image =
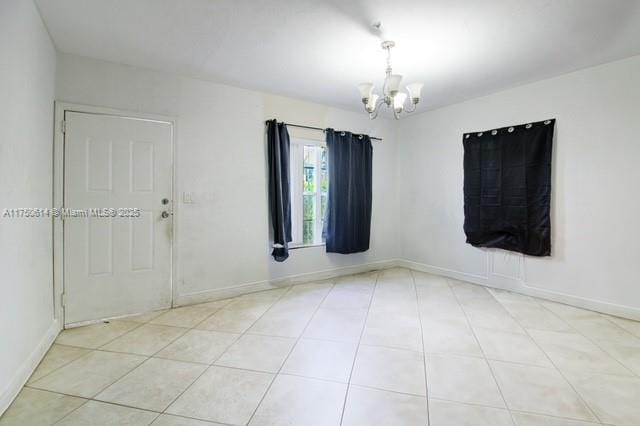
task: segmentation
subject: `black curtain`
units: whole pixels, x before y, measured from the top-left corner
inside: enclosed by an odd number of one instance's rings
[[[361,252],[369,250],[372,198],[372,144],[369,136],[336,131],[327,128],[326,135],[328,162],[329,184],[325,228],[326,251],[345,254]]]
[[[466,134],[463,136],[464,154],[464,230],[469,244],[479,247],[493,247],[536,256],[551,256],[550,236],[551,232],[550,209],[552,147],[555,119],[540,122]]]
[[[290,175],[289,170],[290,155],[290,141],[288,131],[285,123],[278,123],[275,119],[267,121],[268,169],[269,203],[271,220],[273,231],[273,256],[276,261],[282,262],[288,258],[288,243],[292,240],[291,233]]]

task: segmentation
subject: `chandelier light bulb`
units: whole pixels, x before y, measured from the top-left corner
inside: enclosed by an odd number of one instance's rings
[[[379,97],[380,96],[376,94],[372,94],[367,103],[366,106],[367,111],[371,113],[372,112],[375,110],[377,101],[378,101]]]
[[[416,104],[419,102],[421,95],[421,90],[424,84],[420,83],[411,83],[406,86],[407,92],[408,90],[409,97],[412,103]]]
[[[371,96],[373,89],[374,85],[372,83],[366,82],[358,85],[358,89],[359,89],[361,95],[361,99],[363,100],[367,99],[368,100]]]
[[[394,108],[396,112],[401,112],[404,108],[404,103],[407,97],[407,94],[403,92],[399,92],[394,96],[393,100]]]

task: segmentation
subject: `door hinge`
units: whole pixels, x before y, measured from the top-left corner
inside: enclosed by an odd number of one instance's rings
[[[66,294],[63,292],[60,297],[61,305],[63,307],[67,306],[66,305]]]
[[[64,134],[66,134],[66,120],[62,120],[61,123],[61,132]]]

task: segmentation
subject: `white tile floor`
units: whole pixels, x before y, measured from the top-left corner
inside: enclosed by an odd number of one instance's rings
[[[237,425],[428,425],[432,426],[633,425],[640,425],[640,323],[580,309],[403,269],[394,269],[269,291],[64,331],[11,407],[0,420],[0,425]]]

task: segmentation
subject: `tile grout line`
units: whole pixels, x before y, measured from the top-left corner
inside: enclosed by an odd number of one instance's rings
[[[273,377],[264,393],[263,394],[248,420],[246,424],[249,424],[259,409],[266,396],[269,392],[289,357],[301,339],[308,326],[315,316],[320,307],[327,297],[335,287],[336,277],[329,280],[321,280],[318,282],[331,281],[331,286],[314,310],[312,315],[310,316],[301,332],[294,342],[285,358],[276,373],[272,373]],[[290,286],[288,291],[281,297],[283,297],[290,292],[293,286]]]
[[[89,401],[92,401],[89,399],[85,399],[85,401],[77,407],[70,411],[70,412],[63,416],[59,419],[52,423],[54,425],[60,422],[82,407],[86,405]],[[77,396],[62,394],[60,395],[64,395],[77,398]]]
[[[55,372],[72,363],[96,351],[101,351],[101,347],[110,343],[116,339],[121,337],[133,331],[146,324],[147,323],[137,323],[136,322],[137,326],[120,335],[108,341],[102,345],[97,347],[85,347],[73,345],[65,344],[60,344],[56,343],[57,336],[52,345],[53,346],[54,344],[81,349],[88,350],[88,352],[64,364],[57,367],[48,373],[34,381],[33,383],[29,384],[29,378],[23,387],[30,387],[36,389],[40,389],[32,386],[36,382],[47,377]],[[36,368],[37,369],[48,353],[52,349],[50,348],[42,359]],[[102,322],[102,324],[109,324],[112,322],[108,321],[106,322]],[[106,352],[115,352],[113,351],[103,351]]]
[[[367,323],[373,299],[374,299],[378,284],[378,281],[382,272],[378,271],[376,275],[373,287],[367,308],[367,310],[358,340],[356,347],[356,350],[354,354],[350,372],[349,375],[341,413],[339,426],[341,426],[344,420],[344,415],[349,392],[351,385],[351,381],[362,339]]]
[[[518,324],[524,331],[529,338],[547,358],[550,362],[553,367],[560,375],[563,379],[571,388],[581,401],[587,409],[594,417],[601,425],[603,422],[600,418],[579,392],[575,388],[573,384],[569,381],[563,373],[553,361],[550,357],[530,334],[526,327],[524,327],[520,321],[504,307],[496,297],[490,292],[488,292],[494,300],[502,306],[507,312]],[[585,421],[589,421],[591,420],[569,418],[571,419]],[[541,368],[549,368],[547,367],[538,367]],[[569,322],[566,324],[570,326]]]
[[[196,328],[217,313],[225,309],[231,302],[216,309],[195,325],[188,327],[179,327],[162,324],[152,324],[153,318],[145,322],[140,322],[133,328],[109,340],[101,346],[90,348],[53,342],[58,345],[88,350],[86,353],[61,365],[39,378],[35,382],[39,381],[74,362],[94,352],[101,352],[132,355],[146,358],[142,362],[91,397],[88,398],[40,388],[27,384],[23,387],[53,394],[66,395],[73,398],[84,399],[84,402],[59,419],[54,423],[59,423],[77,410],[83,407],[90,401],[124,407],[144,411],[156,413],[157,415],[152,422],[156,422],[162,414],[173,415],[165,411],[192,386],[226,351],[242,337],[246,335],[259,335],[271,337],[284,337],[249,332],[250,327],[271,311],[274,306],[291,292],[292,286],[288,286],[286,291],[276,298],[264,312],[254,320],[250,326],[240,333],[223,330],[204,330]],[[164,359],[197,365],[206,366],[201,374],[197,377],[161,412],[129,405],[95,399],[97,395],[137,369],[152,358],[157,359]],[[238,335],[211,364],[158,357],[160,352],[187,334],[191,330],[198,330],[232,334]],[[144,326],[149,324],[167,327],[181,328],[186,330],[157,351],[151,355],[146,355],[102,349],[114,341]],[[510,364],[543,368],[553,367],[571,387],[599,424],[604,424],[595,413],[591,407],[557,366],[546,352],[531,335],[529,331],[536,329],[524,327],[522,322],[514,315],[496,295],[488,291],[507,314],[515,320],[518,325],[522,327],[525,334],[550,361],[551,366],[542,366],[521,362],[503,360],[487,357],[475,333],[475,328],[471,325],[470,318],[453,288],[452,282],[445,278],[448,287],[452,292],[458,305],[463,311],[467,324],[471,330],[477,343],[483,354],[482,356],[476,355],[459,355],[482,359],[489,365],[494,380],[497,384],[496,377],[489,361],[493,360]],[[298,343],[303,339],[305,330],[316,316],[318,311],[327,298],[337,286],[334,278],[331,286],[318,305],[304,327],[302,332],[296,339],[288,354],[279,369],[274,376],[253,413],[249,421],[253,418],[276,379],[279,375],[307,378],[320,381],[345,384],[341,381],[307,376],[301,374],[285,373],[281,371]],[[552,314],[569,327],[570,331],[563,332],[573,332],[586,339],[623,367],[625,371],[630,371],[631,376],[627,375],[606,373],[592,373],[622,377],[638,377],[636,373],[630,370],[616,357],[604,349],[602,345],[576,328],[566,320],[553,312],[550,308],[540,303],[538,298],[532,298],[533,304]],[[357,356],[366,327],[367,322],[376,291],[381,272],[378,270],[368,306],[353,360],[345,394],[340,421],[342,423],[346,406],[349,389],[352,385],[351,380]],[[415,275],[414,271],[410,270],[413,283],[421,330],[422,349],[425,371],[425,384],[427,388],[426,398],[428,407],[429,398],[426,362],[427,354],[424,347],[424,328],[420,314],[420,306]],[[573,418],[531,411],[510,409],[507,405],[502,390],[498,385],[505,406],[514,422],[513,413],[526,413],[560,419],[569,420],[577,420]],[[602,314],[597,313],[605,321],[614,327],[635,338],[637,337]],[[464,403],[437,397],[432,399],[468,405],[501,409],[505,408],[473,403]],[[406,393],[394,391],[363,385],[362,387],[381,390],[404,395],[415,395]],[[308,338],[312,340],[335,342],[342,342],[337,340],[324,338]],[[395,349],[405,349],[399,347],[373,344],[373,346]],[[264,371],[233,367],[224,367],[241,370],[263,372]],[[204,420],[184,415],[175,415],[179,417]],[[133,322],[123,319],[117,321]],[[440,355],[452,355],[447,352]],[[240,296],[228,298],[232,300]],[[551,330],[540,329],[544,331],[555,331]],[[594,421],[594,420],[580,420],[584,421]],[[432,352],[437,355],[441,353]]]
[[[61,394],[75,397],[85,399],[85,403],[73,410],[63,417],[64,419],[69,415],[88,403],[90,401],[105,403],[106,401],[95,399],[99,394],[120,380],[139,367],[148,361],[152,357],[146,357],[146,359],[141,362],[130,370],[119,376],[90,397],[86,397],[75,395],[61,393]],[[95,352],[107,352],[98,350],[100,349],[95,349],[88,353],[83,356],[87,356]],[[52,392],[46,389],[39,388],[35,387],[30,388]],[[129,407],[149,411],[154,411],[138,407]],[[128,355],[139,356],[143,355],[131,354],[127,354]],[[58,391],[53,393],[59,393]],[[113,405],[119,405],[118,403]],[[115,352],[109,352],[112,353],[117,353]]]
[[[126,408],[147,412],[152,413],[157,415],[149,424],[150,425],[157,420],[162,413],[160,412],[148,409],[137,407],[127,405],[113,402],[97,400],[93,399],[87,399],[82,405],[73,410],[63,417],[54,422],[53,425],[60,423],[63,420],[76,411],[90,402],[95,402],[101,404],[106,404]],[[62,395],[73,396],[73,395],[62,394]]]
[[[622,367],[629,372],[633,376],[637,378],[640,377],[640,374],[638,374],[632,370],[616,357],[611,354],[596,340],[591,338],[582,332],[566,320],[560,317],[547,307],[542,304],[538,303],[541,307],[559,318],[569,326],[571,330],[576,333],[583,337],[593,344],[601,350],[615,361]],[[590,311],[597,314],[610,324],[640,341],[638,337],[624,329],[598,312]],[[602,374],[606,375],[609,373],[594,373],[597,374]],[[617,375],[615,374],[609,374],[612,375]]]
[[[44,359],[44,357],[40,362],[27,381],[22,387],[31,387],[30,385],[48,376],[54,372],[87,355],[96,349],[92,349],[66,345],[59,345],[60,346],[65,346],[70,347],[87,350],[88,352],[73,359],[55,368],[48,373],[30,383],[31,378]],[[52,345],[58,345],[54,342]],[[51,350],[51,347],[45,355]]]
[[[554,316],[571,330],[570,332],[580,335],[593,344],[605,354],[615,361],[618,365],[628,372],[631,376],[640,377],[640,374],[637,374],[616,357],[609,353],[597,340],[590,337],[583,333],[567,320],[561,317],[539,301],[545,299],[540,299],[532,296],[528,296],[534,304]],[[535,341],[535,339],[530,335],[529,330],[559,333],[567,333],[567,331],[561,331],[545,329],[538,329],[531,327],[525,327],[506,307],[504,303],[493,294],[493,292],[489,291],[491,295],[516,321],[526,332],[529,337]],[[637,337],[607,318],[606,315],[595,311],[585,310],[596,314],[619,330],[628,334],[632,337]],[[629,377],[629,375],[625,375],[609,373],[594,373],[599,374],[619,376]],[[581,309],[570,305],[566,305],[574,308]],[[546,356],[546,352],[540,347],[541,351],[542,349]],[[640,338],[636,340],[640,342]]]
[[[155,422],[160,415],[166,415],[202,421],[210,421],[205,419],[190,416],[182,414],[174,414],[152,410],[124,404],[112,402],[89,399],[61,392],[57,392],[39,389],[35,389],[39,391],[66,396],[85,400],[80,406],[73,410],[74,411],[91,401],[111,405],[134,409],[154,413],[159,415],[154,420]],[[456,404],[495,409],[509,411],[505,408],[482,404],[467,402],[462,402],[440,397],[433,397],[432,399]],[[548,414],[543,414],[535,412],[523,410],[511,410],[517,413],[532,414],[532,415],[555,418],[556,419],[577,421],[576,419]],[[418,395],[363,385],[355,385],[361,387],[388,392],[401,395],[414,396],[422,396]],[[313,379],[322,381],[345,384],[345,383],[326,379],[322,379],[305,376],[301,376],[288,373],[282,373],[280,374]],[[246,371],[264,372],[263,371],[242,369],[235,367],[225,367],[228,368]],[[57,420],[54,424],[60,422],[72,412]],[[231,424],[216,422],[220,424],[232,426]]]
[[[94,395],[90,397],[82,397],[76,396],[74,397],[84,398],[86,399],[85,403],[73,410],[55,423],[57,423],[71,414],[81,407],[85,405],[90,401],[93,401],[101,403],[106,403],[131,408],[158,413],[157,417],[163,412],[160,412],[139,407],[130,406],[109,401],[97,399],[98,395],[146,363],[152,359],[160,359],[158,358],[153,358],[153,356],[143,355],[125,352],[121,352],[101,350],[100,348],[96,348],[83,356],[86,356],[94,352],[103,352],[129,355],[146,357],[146,359],[104,387]],[[172,343],[180,337],[187,333],[185,332],[169,343],[165,347]],[[123,336],[140,327],[136,327],[118,338]],[[143,323],[139,326],[142,326],[149,323]],[[158,354],[164,347],[155,353]],[[35,388],[35,389],[44,390],[44,389]],[[73,396],[75,395],[68,395]]]
[[[477,336],[469,318],[467,312],[464,307],[461,303],[457,293],[452,287],[450,282],[448,278],[445,278],[445,280],[464,315],[468,326],[471,331],[478,346],[483,355],[484,361],[490,371],[495,384],[500,393],[502,399],[505,407],[509,413],[513,425],[517,424],[516,423],[511,411],[507,403],[502,390],[499,384],[492,367],[486,357],[486,354]]]
[[[211,363],[205,368],[201,374],[197,377],[175,398],[168,404],[162,412],[162,414],[171,414],[166,412],[167,408],[168,409],[202,377],[227,351],[230,347],[238,341],[241,337],[245,335],[246,331],[239,334],[235,340]],[[287,290],[281,294],[278,298],[274,300],[273,304],[267,309],[255,320],[253,324],[261,318],[277,303],[289,292],[292,287],[293,286],[289,286]],[[201,323],[197,323],[194,327],[196,327]],[[201,418],[196,420],[202,420]]]
[[[197,379],[205,373],[213,363],[208,365],[198,377],[196,377],[192,383],[182,392],[163,410],[159,412],[138,407],[106,401],[96,399],[97,395],[123,378],[151,359],[163,359],[165,358],[154,357],[165,348],[170,345],[183,336],[190,330],[194,330],[196,326],[200,324],[202,321],[190,328],[186,327],[179,327],[160,324],[154,324],[150,323],[156,318],[148,320],[147,322],[138,323],[138,325],[130,330],[108,341],[101,346],[94,348],[82,348],[85,349],[89,349],[88,353],[76,358],[76,360],[95,352],[104,352],[130,355],[147,357],[147,358],[138,365],[106,386],[92,397],[83,397],[51,391],[30,386],[27,386],[33,389],[61,394],[79,398],[85,399],[84,403],[77,407],[62,418],[57,421],[58,422],[65,418],[76,410],[85,405],[90,401],[115,405],[159,413],[156,418],[165,413],[167,408],[189,388],[194,384]],[[165,327],[169,327],[185,329],[186,331],[175,338],[153,354],[151,355],[144,355],[127,352],[123,352],[101,349],[115,340],[128,334],[148,324]],[[288,291],[283,293],[280,297],[275,300],[272,306],[283,297]],[[221,307],[205,318],[206,319],[222,309]],[[234,344],[242,335],[241,333],[234,341]],[[194,363],[192,364],[206,365],[202,363]],[[187,361],[172,360],[172,361],[187,362]],[[58,367],[55,371],[63,367]],[[270,308],[263,313],[264,315]],[[221,354],[216,360],[223,355]],[[46,374],[48,375],[54,372],[53,372]],[[166,312],[169,312],[172,308]]]
[[[422,352],[424,372],[425,386],[425,391],[427,414],[427,426],[430,426],[431,422],[430,421],[431,416],[429,404],[429,389],[427,367],[427,357],[424,342],[424,329],[423,325],[417,288],[414,271],[409,270],[412,280],[415,294],[415,298],[417,310],[418,320],[420,325]]]
[[[197,328],[202,324],[207,321],[212,317],[220,312],[225,311],[234,311],[230,309],[225,309],[233,303],[233,299],[238,299],[245,295],[240,295],[242,296],[233,297],[228,300],[230,301],[200,321],[191,328],[192,330],[213,331],[232,333],[232,332],[217,330],[205,329]],[[254,321],[254,323],[259,319],[276,303],[286,294],[291,286],[287,287],[284,287],[288,289],[274,300],[272,304],[261,314]],[[239,333],[234,331],[233,333],[238,334],[242,334],[245,332]],[[256,294],[254,293],[248,293],[246,295]],[[269,289],[264,291],[270,291]]]

